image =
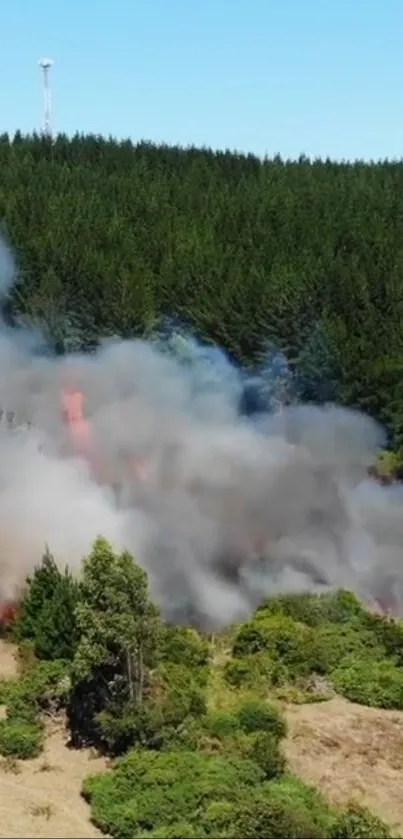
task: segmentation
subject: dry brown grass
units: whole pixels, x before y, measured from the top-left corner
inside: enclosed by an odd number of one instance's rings
[[[285,752],[291,769],[306,781],[311,782],[322,790],[331,802],[338,804],[353,800],[365,805],[384,820],[398,836],[403,836],[403,798],[402,794],[403,750],[403,712],[372,709],[351,703],[336,696],[328,702],[286,707],[286,714],[289,725],[289,735],[285,744]]]
[[[14,678],[18,675],[17,652],[17,648],[11,644],[0,638],[0,679],[5,679]]]

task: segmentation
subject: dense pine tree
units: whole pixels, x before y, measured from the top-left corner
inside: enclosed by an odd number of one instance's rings
[[[333,162],[265,160],[237,154],[105,140],[94,136],[57,137],[54,142],[44,137],[16,135],[11,141],[6,134],[0,137],[0,218],[3,231],[16,249],[20,278],[8,306],[8,316],[22,315],[42,325],[57,351],[93,346],[102,334],[149,334],[165,315],[182,318],[204,336],[217,341],[244,363],[259,360],[268,345],[286,352],[302,395],[309,400],[333,399],[369,410],[387,424],[395,444],[401,445],[403,337],[403,164],[395,162],[337,164]]]

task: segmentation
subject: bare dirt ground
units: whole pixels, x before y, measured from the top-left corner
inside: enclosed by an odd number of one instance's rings
[[[89,808],[80,795],[82,781],[87,775],[105,768],[105,761],[100,758],[94,758],[90,750],[72,751],[66,746],[67,739],[62,728],[48,732],[44,752],[34,760],[20,761],[0,760],[0,839],[52,839],[89,839],[103,835],[90,823]],[[12,646],[0,640],[0,677],[14,677],[18,671]]]
[[[311,782],[323,792],[329,800],[337,804],[353,800],[368,807],[386,822],[397,836],[403,836],[403,798],[402,794],[403,762],[403,712],[372,709],[354,704],[337,697],[327,702],[296,706],[288,706],[286,710],[289,726],[289,733],[285,746],[285,752],[291,769],[305,781]]]
[[[18,674],[17,662],[15,657],[16,649],[12,644],[8,643],[2,639],[0,639],[0,678],[13,678]]]

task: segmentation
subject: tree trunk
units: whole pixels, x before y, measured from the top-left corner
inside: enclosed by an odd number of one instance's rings
[[[130,649],[127,649],[126,653],[127,667],[127,674],[130,700],[134,703],[135,697],[135,687],[134,683],[133,674],[132,658]]]

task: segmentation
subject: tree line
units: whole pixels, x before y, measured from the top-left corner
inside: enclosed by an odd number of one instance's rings
[[[10,240],[18,257],[19,279],[6,309],[10,318],[23,316],[41,325],[57,352],[94,346],[100,336],[115,334],[126,336],[151,334],[166,316],[182,321],[205,338],[216,341],[241,363],[252,364],[273,347],[284,351],[291,365],[300,398],[316,401],[333,400],[364,409],[386,424],[394,447],[402,444],[403,378],[403,163],[337,163],[301,158],[295,162],[193,148],[186,149],[87,136],[49,138],[17,135],[0,137],[0,215],[4,235]]]

